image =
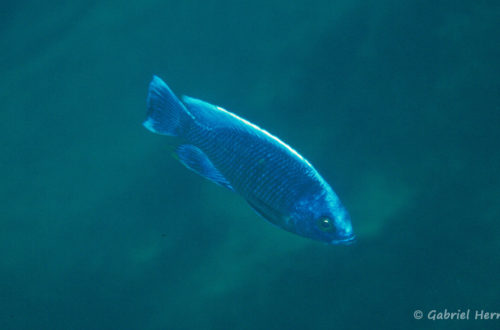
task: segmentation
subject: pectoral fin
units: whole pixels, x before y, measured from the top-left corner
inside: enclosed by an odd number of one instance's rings
[[[276,210],[271,207],[261,200],[257,198],[246,198],[247,201],[252,208],[262,217],[272,223],[280,227],[284,226],[283,225],[283,216]]]

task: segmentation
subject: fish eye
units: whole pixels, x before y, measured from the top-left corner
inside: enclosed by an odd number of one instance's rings
[[[331,220],[329,218],[325,217],[322,217],[318,219],[317,224],[320,230],[321,229],[323,231],[330,231],[333,229],[333,225]]]

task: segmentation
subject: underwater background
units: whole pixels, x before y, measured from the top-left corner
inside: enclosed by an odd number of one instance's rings
[[[256,0],[247,2],[221,1],[72,1],[7,1],[0,6],[0,204],[0,329],[500,329],[500,320],[473,320],[475,311],[500,312],[500,74],[500,1],[384,1]],[[358,241],[351,246],[334,246],[308,240],[276,228],[255,214],[242,198],[188,171],[170,155],[168,138],[152,134],[144,128],[146,88],[154,73],[163,78],[177,94],[186,94],[220,105],[275,134],[307,158],[332,186],[350,212]],[[472,311],[469,320],[428,320],[428,312]],[[415,319],[417,309],[423,312],[423,319]]]

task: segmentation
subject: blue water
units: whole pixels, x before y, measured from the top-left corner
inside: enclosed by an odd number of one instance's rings
[[[0,204],[0,329],[499,329],[500,320],[475,319],[476,311],[499,313],[500,235],[500,82],[499,3],[495,1],[294,1],[260,0],[244,3],[229,1],[77,1],[22,1],[3,4],[0,13]],[[351,215],[358,242],[349,246],[332,246],[308,240],[276,228],[257,216],[240,197],[188,171],[170,156],[171,141],[143,129],[147,88],[153,73],[165,78],[177,94],[191,95],[227,108],[278,136],[307,158],[334,188]],[[469,320],[431,320],[430,316],[447,312],[469,311]],[[414,319],[416,309],[422,311],[422,320]]]

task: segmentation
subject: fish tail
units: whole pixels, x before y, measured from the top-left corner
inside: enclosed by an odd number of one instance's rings
[[[187,110],[183,104],[175,95],[163,80],[157,76],[153,76],[153,78],[149,85],[147,100],[147,118],[142,125],[152,132],[159,134],[171,136],[178,136],[182,135],[183,131],[189,118]]]

